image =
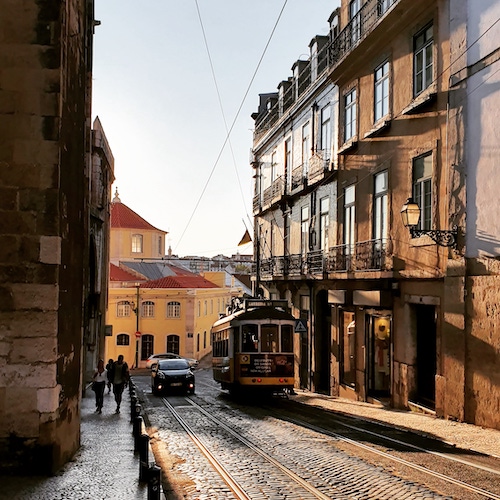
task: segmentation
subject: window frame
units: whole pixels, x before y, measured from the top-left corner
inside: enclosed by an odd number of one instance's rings
[[[126,301],[118,301],[116,305],[116,317],[119,318],[130,317],[131,313],[130,315],[132,309],[130,301],[124,300]]]
[[[119,346],[129,346],[130,344],[130,335],[126,333],[121,333],[116,336],[116,345]]]
[[[144,249],[144,238],[142,234],[136,233],[131,235],[131,253],[143,253]]]
[[[420,218],[416,229],[428,230],[432,229],[433,223],[433,203],[432,201],[434,161],[434,156],[433,151],[428,151],[417,156],[412,159],[412,194],[414,202],[420,207]],[[416,175],[417,162],[421,161],[424,162],[422,170],[423,174],[418,177]],[[430,172],[426,169],[425,160],[426,158],[430,158]]]
[[[323,158],[326,160],[330,160],[331,154],[332,137],[331,126],[331,122],[332,112],[330,103],[321,109],[320,114],[321,125],[320,144],[320,148],[323,152]]]
[[[390,95],[391,91],[390,82],[390,64],[389,60],[386,60],[374,70],[374,123],[377,123],[385,117],[389,116],[390,112]],[[377,75],[380,71],[382,72],[378,79]],[[380,102],[380,112],[376,112],[379,107]],[[386,71],[383,71],[385,67]]]
[[[358,88],[354,87],[347,91],[344,95],[344,143],[354,140],[357,136],[357,89]]]
[[[356,201],[355,194],[355,185],[353,184],[344,188],[344,214],[343,235],[343,239],[345,247],[345,251],[346,255],[353,255],[355,247],[356,239],[355,231],[356,225],[356,214],[355,205]],[[352,200],[349,195],[352,191]]]
[[[388,236],[388,217],[389,213],[388,204],[389,199],[388,196],[389,192],[388,185],[388,170],[384,170],[374,174],[373,214],[373,239],[384,242]],[[382,178],[383,175],[385,178],[384,187],[377,187],[377,180]]]
[[[431,22],[413,36],[413,92],[415,98],[431,86],[434,80],[434,26],[433,22]],[[423,37],[422,43],[418,43],[421,37]],[[419,85],[419,76],[421,76],[422,80]],[[431,30],[431,34],[429,38],[429,30]],[[421,62],[419,62],[419,58],[421,55]],[[428,63],[428,59],[430,59],[430,63]]]
[[[180,318],[181,314],[181,303],[177,301],[171,301],[166,304],[166,317],[169,318]]]
[[[141,303],[141,317],[146,318],[154,318],[155,314],[155,302],[150,300],[146,300]]]

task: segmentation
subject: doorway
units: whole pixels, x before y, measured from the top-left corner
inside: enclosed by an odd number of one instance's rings
[[[434,305],[428,305],[418,304],[414,306],[416,318],[416,396],[417,402],[428,408],[435,409],[435,378],[437,367],[436,359],[437,355],[436,340],[436,310]]]
[[[392,317],[390,313],[386,311],[378,311],[366,315],[367,341],[367,387],[369,395],[379,397],[389,397],[391,386],[391,357]]]

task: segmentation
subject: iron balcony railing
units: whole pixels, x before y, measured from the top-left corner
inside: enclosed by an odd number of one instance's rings
[[[390,240],[384,239],[374,239],[350,245],[340,245],[329,248],[328,252],[320,251],[313,251],[306,254],[294,254],[286,256],[279,256],[263,259],[260,265],[260,276],[261,280],[308,275],[322,275],[330,273],[361,271],[373,271],[390,270],[392,266],[390,258]]]
[[[335,66],[345,55],[356,47],[360,42],[378,23],[381,17],[388,11],[391,6],[400,0],[367,0],[346,26],[332,42],[329,48],[329,67]]]
[[[401,0],[368,0],[354,16],[343,30],[330,42],[321,47],[316,56],[317,64],[316,78],[320,76],[325,70],[334,67],[347,53],[355,48],[367,34],[375,28],[379,21],[392,6]],[[297,78],[291,78],[281,94],[276,93],[274,104],[257,118],[255,125],[254,139],[257,140],[270,129],[307,90],[314,82],[311,78],[311,65],[309,61],[302,61],[302,70]]]

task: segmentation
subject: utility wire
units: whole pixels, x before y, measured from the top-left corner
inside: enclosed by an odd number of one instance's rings
[[[185,227],[177,244],[177,247],[182,240],[193,218],[204,195],[210,181],[213,175],[233,129],[248,95],[248,94],[266,53],[288,1],[289,0],[285,0],[262,53],[255,70],[248,85],[235,116],[223,143],[206,182]]]

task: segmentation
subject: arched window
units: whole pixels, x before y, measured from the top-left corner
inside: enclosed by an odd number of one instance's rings
[[[116,340],[116,345],[121,346],[128,346],[130,343],[130,337],[128,334],[122,333],[123,334],[118,334]]]
[[[179,318],[180,316],[180,312],[181,304],[178,302],[172,301],[167,303],[167,307],[166,314],[168,318]]]
[[[119,301],[117,304],[117,317],[126,317],[130,316],[131,309],[130,302],[128,301]]]
[[[177,335],[172,334],[167,336],[167,352],[171,352],[175,354],[179,354],[180,347],[179,336]]]
[[[147,360],[150,355],[154,354],[154,336],[150,334],[143,334],[141,337],[141,360]]]
[[[142,253],[143,251],[143,235],[141,234],[133,234],[132,237],[132,253]]]
[[[141,313],[142,317],[148,318],[154,317],[155,302],[151,301],[143,301],[141,307]]]

